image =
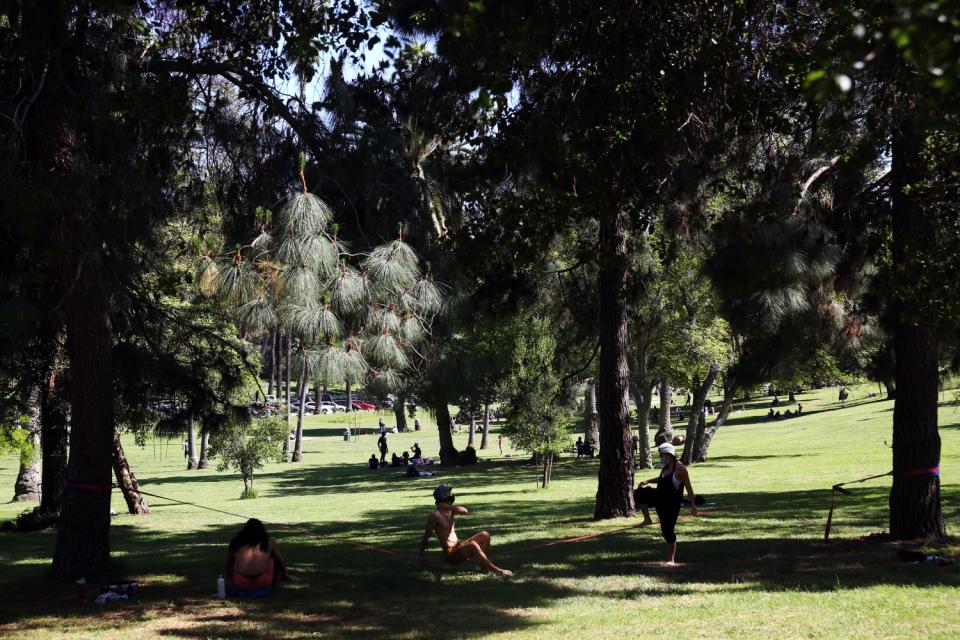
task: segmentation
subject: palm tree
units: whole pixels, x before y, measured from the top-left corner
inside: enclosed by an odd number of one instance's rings
[[[300,405],[292,452],[288,441],[284,447],[288,460],[301,461],[304,406],[308,381],[313,380],[325,386],[374,379],[384,388],[397,389],[413,361],[420,356],[415,347],[428,336],[433,317],[442,309],[443,291],[423,269],[419,256],[403,239],[403,235],[360,256],[359,263],[338,236],[338,229],[328,204],[308,191],[304,172],[305,160],[301,155],[300,190],[285,201],[274,228],[268,211],[259,212],[260,233],[247,247],[237,247],[230,255],[217,258],[208,255],[203,269],[213,270],[208,291],[236,314],[242,327],[262,332],[276,326],[298,344],[289,369],[299,376]]]

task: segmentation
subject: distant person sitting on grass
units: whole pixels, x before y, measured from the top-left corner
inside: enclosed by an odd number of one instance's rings
[[[485,570],[504,576],[512,575],[511,571],[496,566],[488,557],[491,539],[490,534],[485,531],[476,534],[461,544],[455,532],[455,517],[469,513],[465,507],[453,505],[455,498],[449,485],[441,484],[434,491],[436,510],[429,516],[421,542],[419,553],[421,558],[425,558],[425,551],[431,536],[435,531],[443,549],[444,560],[447,564],[458,565],[475,558]]]
[[[368,462],[368,468],[371,470],[377,470],[379,467],[379,463],[375,454],[372,454]]]
[[[413,455],[412,458],[416,460],[417,459],[422,459],[423,457],[422,451],[417,442],[415,442],[412,448]]]
[[[226,560],[225,575],[236,590],[244,592],[262,591],[278,586],[279,582],[289,580],[284,562],[280,554],[275,540],[269,537],[263,523],[257,519],[249,519],[243,528],[230,542],[228,555]]]
[[[658,448],[663,467],[659,476],[640,483],[634,494],[636,503],[644,515],[644,524],[652,524],[649,512],[649,506],[654,506],[659,517],[661,533],[668,546],[666,560],[666,564],[675,565],[676,541],[675,526],[680,512],[683,490],[685,486],[691,507],[691,514],[697,516],[696,499],[686,467],[677,459],[675,448],[671,444],[663,443]],[[645,486],[653,483],[657,484],[655,489]]]

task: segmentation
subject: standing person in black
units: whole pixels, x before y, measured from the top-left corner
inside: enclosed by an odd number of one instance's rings
[[[381,434],[381,435],[377,442],[378,447],[381,454],[380,461],[381,464],[385,464],[388,451],[387,441],[386,434]]]
[[[686,467],[676,458],[676,451],[671,443],[662,443],[658,448],[663,466],[660,475],[650,480],[641,482],[635,493],[635,500],[644,515],[644,524],[651,524],[649,506],[654,506],[659,517],[662,536],[667,543],[666,565],[675,565],[676,541],[675,526],[680,512],[683,489],[686,488],[691,507],[691,514],[696,516],[695,496]],[[656,483],[656,489],[645,486]]]

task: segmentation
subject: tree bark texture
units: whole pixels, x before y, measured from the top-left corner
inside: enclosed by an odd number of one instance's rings
[[[60,387],[61,371],[63,364],[63,349],[61,341],[58,337],[52,365],[45,374],[41,389],[41,444],[42,454],[41,477],[41,512],[56,513],[60,511],[67,464],[67,406]]]
[[[127,505],[128,512],[133,515],[145,515],[150,513],[150,509],[139,491],[139,486],[135,476],[130,468],[124,453],[119,432],[115,430],[113,446],[113,469],[116,480]]]
[[[476,427],[476,420],[475,415],[471,412],[470,419],[468,429],[468,441],[467,446],[474,446],[475,433]]]
[[[490,412],[489,404],[485,404],[484,406],[483,423],[482,421],[483,428],[481,436],[480,449],[483,450],[488,448],[488,439],[490,420],[489,422]]]
[[[452,431],[452,424],[448,406],[444,399],[435,404],[435,411],[439,435],[440,453],[441,464],[446,465],[456,465],[459,460],[459,453],[453,442]]]
[[[706,419],[704,413],[705,400],[720,370],[720,363],[712,363],[703,382],[694,385],[693,401],[691,406],[684,447],[681,460],[685,464],[691,464],[694,460],[698,433],[702,434]]]
[[[659,403],[658,420],[659,428],[654,440],[655,447],[663,442],[672,442],[673,438],[673,429],[672,424],[671,411],[673,396],[673,389],[665,380],[661,380],[659,388]]]
[[[209,464],[208,454],[209,450],[209,432],[206,428],[202,428],[200,438],[201,442],[200,453],[197,469],[209,469]]]
[[[196,469],[198,465],[198,461],[196,453],[195,440],[195,419],[192,414],[188,420],[187,427],[187,469],[190,470]]]
[[[919,274],[923,268],[923,259],[936,244],[936,227],[914,190],[923,179],[924,167],[922,152],[925,134],[911,120],[915,105],[910,105],[899,126],[894,132],[892,150],[892,255],[894,264],[903,266],[894,300],[895,324],[894,335],[896,395],[893,418],[893,479],[889,502],[890,532],[895,539],[943,537],[947,534],[942,514],[939,477],[932,470],[939,467],[941,446],[938,430],[938,375],[937,360],[938,344],[933,317],[915,289],[916,281],[907,274]]]
[[[648,380],[641,377],[638,382],[634,385],[632,394],[637,404],[638,422],[638,449],[635,453],[635,460],[641,469],[651,469],[653,463],[649,443],[649,417],[652,401],[652,388]]]
[[[299,401],[297,423],[295,433],[294,449],[292,455],[292,462],[298,462],[302,461],[303,422],[304,418],[308,384],[307,381],[306,368],[305,365],[298,386]]]
[[[600,312],[600,359],[598,404],[600,424],[600,460],[594,518],[630,517],[636,514],[633,495],[634,473],[634,461],[628,399],[629,369],[627,359],[627,313],[625,301],[626,269],[626,216],[622,210],[600,216],[600,251],[599,272]]]
[[[69,460],[53,560],[54,573],[61,577],[73,579],[98,575],[104,570],[109,560],[110,497],[114,427],[113,373],[113,338],[109,304],[96,255],[68,256],[63,269],[67,339],[66,343],[70,366],[71,424]]]
[[[708,427],[705,427],[702,437],[698,435],[698,441],[694,445],[694,462],[705,462],[707,457],[708,450],[713,438],[719,429],[723,426],[732,410],[734,397],[736,390],[729,378],[724,383],[724,396],[721,407],[714,422]]]
[[[346,402],[346,412],[353,412],[353,407],[352,384],[350,380],[347,380],[345,384]]]
[[[321,403],[324,395],[321,391],[321,386],[319,382],[315,380],[314,384],[314,388],[315,404],[313,411],[313,415],[320,415],[321,409]]]
[[[584,397],[585,425],[584,442],[590,446],[595,452],[599,451],[600,437],[600,425],[597,407],[596,381],[592,378],[586,381],[586,385]]]
[[[13,502],[41,501],[41,483],[42,479],[40,463],[41,459],[40,450],[40,433],[41,429],[40,412],[40,388],[37,386],[32,388],[28,399],[29,415],[29,440],[34,450],[32,455],[25,465],[21,459],[17,477],[15,481]]]

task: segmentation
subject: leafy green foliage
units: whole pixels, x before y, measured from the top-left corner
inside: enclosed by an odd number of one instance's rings
[[[211,438],[209,457],[218,459],[218,471],[233,470],[239,472],[244,482],[243,498],[256,497],[256,492],[252,492],[254,473],[268,462],[280,462],[283,458],[282,442],[288,437],[289,430],[285,420],[278,418],[260,418],[248,423],[234,422],[222,429]]]
[[[561,382],[554,369],[557,343],[547,319],[533,316],[523,316],[515,323],[514,328],[516,332],[513,344],[513,359],[509,377],[505,383],[509,409],[507,423],[503,429],[504,433],[509,436],[516,447],[541,454],[559,452],[569,444],[569,434],[574,422],[568,403],[567,390],[561,387]]]
[[[21,416],[0,423],[0,454],[12,454],[18,456],[22,466],[29,465],[39,453],[30,428],[30,420],[28,416]]]

